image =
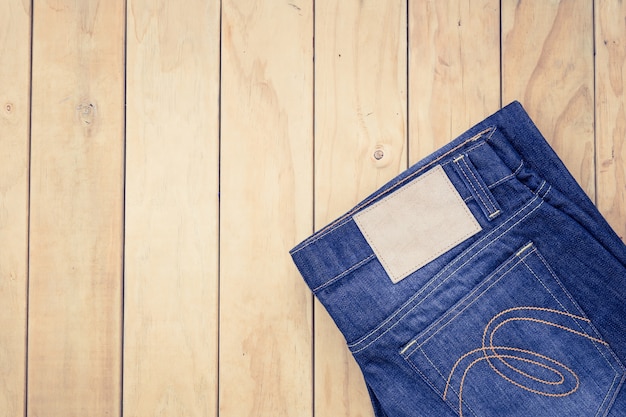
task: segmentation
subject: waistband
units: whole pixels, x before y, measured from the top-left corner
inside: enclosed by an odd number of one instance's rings
[[[519,102],[515,101],[488,117],[436,151],[418,162],[388,182],[349,211],[315,233],[292,249],[290,253],[296,265],[309,287],[315,292],[336,281],[351,270],[368,261],[373,255],[368,245],[354,243],[363,241],[363,237],[352,217],[356,214],[397,190],[434,166],[450,164],[461,154],[475,152],[493,152],[499,163],[481,167],[480,175],[487,185],[491,186],[516,173],[523,165],[535,171],[554,188],[566,195],[608,232],[613,233],[591,201],[541,134]],[[470,190],[461,186],[457,189],[463,200],[472,198]],[[491,155],[482,155],[488,159]]]

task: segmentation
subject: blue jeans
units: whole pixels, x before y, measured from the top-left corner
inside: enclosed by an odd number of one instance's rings
[[[377,417],[458,416],[493,417],[626,416],[625,368],[626,358],[626,248],[549,146],[519,103],[513,102],[390,181],[358,205],[295,247],[290,253],[304,279],[338,326],[362,371]]]

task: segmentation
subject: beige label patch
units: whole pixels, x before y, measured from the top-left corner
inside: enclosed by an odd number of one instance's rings
[[[481,230],[481,227],[472,214],[440,165],[433,168],[385,198],[353,216],[355,221],[392,281],[396,283]]]

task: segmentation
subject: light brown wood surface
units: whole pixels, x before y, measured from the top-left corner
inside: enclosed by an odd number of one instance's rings
[[[449,1],[429,0],[431,1],[409,3],[409,112],[409,138],[410,162],[414,163],[435,150],[479,120],[496,111],[500,106],[500,2],[496,0],[457,0]]]
[[[22,416],[24,412],[26,373],[26,347],[28,252],[28,208],[30,84],[30,5],[20,0],[0,2],[0,53],[3,63],[9,61],[10,65],[0,64],[0,415]]]
[[[626,21],[626,3],[607,0],[597,0],[595,4],[595,41],[596,60],[595,67],[595,113],[596,119],[595,138],[597,151],[595,163],[597,206],[620,237],[626,242],[626,91]]]
[[[126,191],[125,207],[123,416],[214,416],[217,402],[218,220],[219,48],[219,4],[202,0],[186,1],[184,8],[176,1],[129,0],[127,4],[126,113]]]
[[[124,52],[121,46],[124,40],[124,16],[123,0],[34,2],[33,20],[30,194],[28,356],[27,412],[31,416],[51,416],[76,417],[85,415],[120,416],[121,400],[121,325],[124,159]]]
[[[348,209],[393,176],[513,99],[520,100],[551,144],[620,236],[626,236],[626,6],[618,0],[401,0],[379,1],[337,0],[194,0],[182,3],[171,0],[7,0],[0,3],[0,359],[0,416],[19,417],[125,416],[264,417],[373,417],[364,380],[332,320],[306,287],[287,253],[291,247]]]
[[[593,2],[586,0],[546,1],[542,2],[506,0],[502,2],[502,97],[504,103],[516,99],[520,100],[537,126],[563,160],[572,174],[591,198],[595,198],[594,109]]]
[[[311,232],[312,219],[313,73],[313,46],[311,40],[313,20],[313,1],[267,2],[224,0],[222,5],[221,138],[220,179],[220,345],[219,368],[219,414],[223,416],[306,416],[312,414],[312,297],[302,285],[288,254],[289,249]]]

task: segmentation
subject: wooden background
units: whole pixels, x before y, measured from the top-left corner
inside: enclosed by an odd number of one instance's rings
[[[291,262],[287,250],[407,167],[511,100],[519,99],[620,236],[626,236],[626,2],[615,0],[263,0],[1,0],[0,9],[0,415],[40,417],[106,416],[339,417],[373,416],[361,376],[328,315],[312,297]]]

